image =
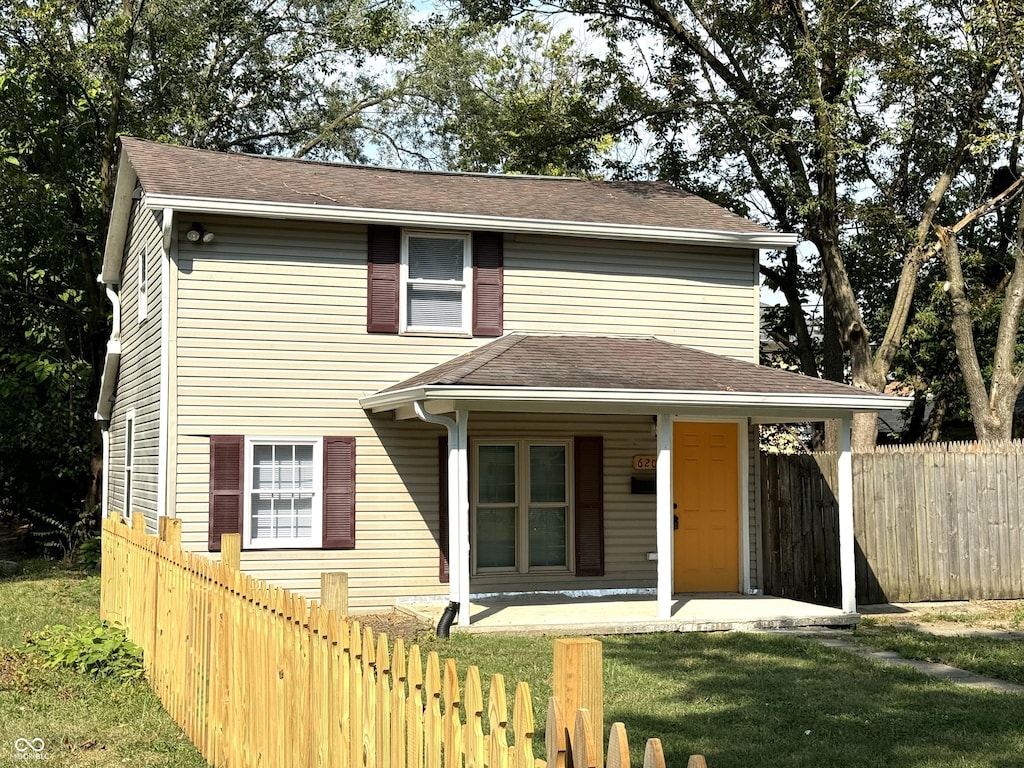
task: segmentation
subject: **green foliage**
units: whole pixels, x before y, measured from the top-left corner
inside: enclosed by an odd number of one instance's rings
[[[127,639],[124,629],[103,621],[92,621],[73,628],[61,624],[49,626],[29,636],[26,643],[42,661],[44,668],[55,669],[65,668],[98,677],[124,682],[141,679],[144,673],[141,648]]]
[[[391,139],[390,147],[381,147],[382,155],[390,162],[477,172],[499,172],[553,175],[595,175],[629,122],[621,105],[606,101],[606,83],[571,32],[556,32],[550,23],[527,13],[505,25],[463,21],[446,16],[435,16],[419,27],[420,45],[412,56],[410,73],[404,82],[401,97],[381,107],[380,123]]]
[[[20,647],[26,631],[35,632],[48,625],[85,623],[96,627],[100,585],[98,574],[87,575],[50,561],[34,560],[25,562],[22,577],[0,580],[0,695],[0,761],[12,752],[11,745],[19,738],[44,738],[46,764],[72,768],[93,768],[98,765],[130,765],[139,768],[204,768],[208,765],[170,717],[144,679],[123,682],[113,677],[97,677],[68,669],[43,667],[33,649]]]
[[[467,16],[492,23],[512,19],[525,10],[554,8],[581,16],[600,43],[583,66],[605,78],[602,104],[615,102],[650,143],[622,175],[651,173],[806,240],[796,269],[786,268],[795,253],[769,254],[762,271],[770,288],[787,288],[791,308],[806,315],[821,296],[825,271],[836,290],[823,292],[828,316],[840,319],[842,329],[865,326],[871,337],[846,342],[861,353],[848,359],[849,371],[865,385],[880,388],[877,369],[887,374],[892,361],[876,350],[893,315],[904,258],[932,239],[931,222],[952,224],[985,199],[992,166],[1018,159],[1022,139],[1019,84],[1024,56],[1019,3],[880,0],[853,3],[704,0],[682,3],[653,3],[630,0],[563,0],[555,2],[460,0]],[[838,336],[821,334],[800,349],[802,366],[824,353],[843,370]],[[920,392],[948,373],[952,357],[899,374],[921,377]],[[950,187],[933,201],[928,198],[945,172],[953,178]],[[792,338],[792,319],[779,315],[776,330]],[[986,249],[990,261],[998,250],[993,242]],[[948,324],[932,336],[948,336]]]
[[[102,548],[100,536],[93,536],[82,543],[77,549],[75,563],[81,567],[91,571],[96,571],[100,569]]]
[[[108,303],[97,281],[112,195],[119,133],[212,148],[272,152],[330,137],[337,152],[359,160],[361,142],[342,139],[359,131],[362,103],[387,89],[387,67],[379,77],[369,74],[368,59],[392,53],[405,34],[404,5],[398,0],[286,0],[268,5],[247,0],[213,0],[71,3],[64,0],[0,0],[0,269],[0,518],[30,522],[41,545],[66,557],[97,528],[100,434],[93,417],[110,324]]]

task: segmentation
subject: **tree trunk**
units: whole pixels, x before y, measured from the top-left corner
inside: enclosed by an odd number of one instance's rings
[[[956,234],[951,228],[936,226],[947,270],[946,289],[951,301],[953,336],[977,437],[981,440],[1009,441],[1012,437],[1014,406],[1024,383],[1024,371],[1014,374],[1015,346],[1024,297],[1024,215],[1019,220],[1014,270],[1007,284],[1001,313],[990,388],[986,386],[975,343],[970,301],[967,295]]]

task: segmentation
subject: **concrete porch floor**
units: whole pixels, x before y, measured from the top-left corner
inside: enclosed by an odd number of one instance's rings
[[[779,597],[728,593],[675,594],[670,619],[657,619],[656,599],[650,595],[594,597],[573,597],[557,594],[540,594],[475,599],[471,601],[471,623],[469,627],[452,626],[452,632],[484,633],[582,635],[601,634],[630,634],[669,631],[685,632],[729,631],[734,630],[751,631],[810,626],[848,626],[858,623],[859,614]],[[435,626],[446,604],[402,606],[431,620]]]

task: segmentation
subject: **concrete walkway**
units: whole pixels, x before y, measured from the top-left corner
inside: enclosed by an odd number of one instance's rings
[[[877,651],[858,642],[851,637],[836,633],[825,633],[793,632],[822,645],[843,651],[887,665],[908,668],[928,676],[947,681],[970,688],[1005,693],[1024,694],[1024,686],[993,678],[988,677],[940,663],[907,659],[892,651]]]

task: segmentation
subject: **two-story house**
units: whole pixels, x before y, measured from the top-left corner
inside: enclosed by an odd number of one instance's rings
[[[184,547],[217,553],[223,533],[241,533],[243,570],[315,597],[322,571],[347,571],[353,608],[379,609],[403,600],[452,599],[466,625],[473,595],[501,593],[650,594],[662,619],[672,615],[674,593],[757,593],[761,550],[756,431],[758,422],[840,418],[846,426],[841,474],[843,609],[855,611],[848,423],[854,411],[893,407],[893,399],[759,365],[758,251],[792,246],[795,235],[773,232],[684,191],[661,184],[391,170],[204,151],[124,138],[102,276],[115,308],[97,417],[105,422],[105,514],[143,515],[151,532],[163,514],[181,519]]]

